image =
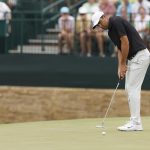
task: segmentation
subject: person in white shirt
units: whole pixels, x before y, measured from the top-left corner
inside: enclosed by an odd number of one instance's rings
[[[0,32],[0,53],[3,54],[6,52],[6,45],[5,45],[7,38],[8,37],[10,32],[11,32],[10,22],[11,18],[11,10],[7,5],[6,3],[2,2],[0,2],[0,27],[1,25],[0,29],[1,27]]]
[[[58,24],[60,32],[58,36],[59,38],[59,43],[60,53],[61,55],[64,51],[63,50],[64,43],[66,44],[68,53],[71,53],[73,48],[73,40],[74,34],[75,22],[74,17],[70,15],[69,8],[67,7],[62,7],[60,10],[61,16],[58,21]]]
[[[94,12],[99,10],[99,6],[97,1],[95,0],[88,0],[87,2],[82,5],[82,9],[83,7],[87,12],[88,17],[90,17],[91,18]]]
[[[87,10],[81,7],[80,6],[76,20],[76,33],[78,40],[79,38],[80,43],[80,47],[81,51],[80,56],[84,56],[91,57],[92,50],[90,49],[92,48],[91,45],[91,20],[88,16],[87,14]]]
[[[9,19],[7,20],[11,19],[11,10],[7,5],[6,3],[2,2],[0,2],[0,20],[2,20]]]
[[[147,14],[149,14],[150,10],[149,12],[150,8],[150,2],[147,0],[137,0],[137,2],[133,3],[132,8],[132,12],[135,16],[137,14],[140,7],[144,7],[146,11]]]
[[[138,13],[138,14],[135,19],[134,24],[136,29],[140,35],[143,40],[145,37],[147,26],[147,25],[150,20],[150,17],[147,13],[146,15],[146,11],[144,7],[140,7]]]

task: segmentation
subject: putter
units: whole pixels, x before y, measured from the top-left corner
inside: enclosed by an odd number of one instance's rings
[[[108,107],[101,123],[101,124],[96,126],[96,128],[101,128],[105,129],[105,127],[104,123],[107,116],[110,108],[115,96],[117,90],[120,84],[120,78],[119,80],[116,87],[112,96]]]

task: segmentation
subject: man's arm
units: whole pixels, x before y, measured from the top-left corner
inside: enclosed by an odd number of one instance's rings
[[[118,76],[120,80],[120,69],[122,56],[121,51],[122,50],[118,49]]]
[[[121,51],[122,55],[121,64],[126,64],[127,59],[129,51],[129,44],[128,37],[127,36],[123,36],[120,38],[121,42]]]
[[[125,76],[127,69],[127,65],[126,64],[127,58],[129,51],[129,42],[127,36],[121,36],[120,41],[121,39],[121,50],[122,51],[118,50],[118,72],[119,78],[123,79]]]

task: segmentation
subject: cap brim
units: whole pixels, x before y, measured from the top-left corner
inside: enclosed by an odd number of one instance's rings
[[[91,28],[94,29],[95,29],[97,25],[95,25]]]
[[[98,25],[99,21],[98,19],[93,25],[92,29],[93,27],[93,29]]]

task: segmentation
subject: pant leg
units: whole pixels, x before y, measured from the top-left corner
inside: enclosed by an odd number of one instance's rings
[[[141,122],[140,113],[141,94],[141,88],[143,81],[145,77],[146,72],[150,63],[150,54],[148,50],[143,50],[136,54],[136,56],[130,61],[128,61],[128,69],[126,74],[126,78],[125,87],[127,93],[129,106],[130,111],[131,119],[135,120],[137,122]]]

